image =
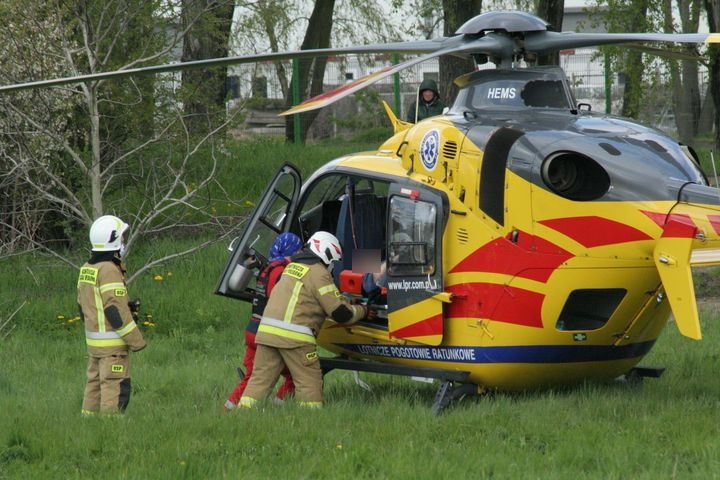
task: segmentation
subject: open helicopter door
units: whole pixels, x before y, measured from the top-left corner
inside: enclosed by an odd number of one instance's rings
[[[450,297],[443,290],[442,251],[442,236],[446,219],[446,208],[442,198],[438,193],[414,187],[392,184],[389,191],[388,210],[386,267],[387,272],[388,332],[391,338],[403,339],[429,345],[438,345],[442,342],[444,328],[443,313],[443,302],[448,302]]]
[[[232,252],[221,276],[215,292],[217,294],[252,302],[255,292],[255,274],[267,261],[266,256],[277,235],[288,230],[297,207],[301,184],[301,177],[298,169],[288,163],[279,169],[271,183],[267,186],[242,234],[233,241],[230,248]]]

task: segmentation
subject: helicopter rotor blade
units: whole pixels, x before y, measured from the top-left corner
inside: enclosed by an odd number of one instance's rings
[[[534,15],[515,11],[495,11],[478,15],[461,26],[454,36],[435,39],[344,47],[216,58],[125,69],[0,86],[0,93],[38,88],[73,84],[117,78],[141,74],[152,74],[266,61],[273,61],[334,55],[382,53],[421,54],[425,55],[402,63],[340,88],[340,92],[326,93],[327,99],[312,98],[319,106],[306,105],[302,111],[326,105],[399,71],[428,59],[442,55],[471,56],[486,55],[502,67],[511,67],[516,59],[526,53],[543,54],[570,48],[643,42],[704,43],[720,43],[720,33],[698,34],[626,33],[595,33],[555,32],[547,30],[548,23]],[[285,113],[297,113],[296,109]]]
[[[387,67],[342,86],[326,92],[306,100],[295,106],[279,114],[284,116],[301,113],[324,107],[350,95],[391,75],[414,65],[447,53],[444,49],[440,51],[418,57]]]
[[[488,36],[468,41],[460,37],[449,37],[445,39],[444,44],[449,46],[443,49],[418,57],[394,65],[360,78],[350,83],[308,99],[279,114],[285,116],[309,111],[324,107],[352,94],[393,74],[430,59],[443,55],[471,55],[479,51],[485,54],[499,55],[513,46],[507,41],[502,41],[503,37]]]
[[[439,39],[364,45],[336,48],[303,50],[287,52],[276,52],[264,54],[225,57],[173,63],[87,74],[0,86],[0,93],[81,83],[85,82],[119,78],[142,74],[153,74],[179,71],[193,69],[207,68],[257,62],[309,58],[334,55],[378,53],[425,53],[447,48],[448,44],[457,43],[460,37],[444,37]]]
[[[698,44],[705,43],[720,43],[720,33],[714,33],[674,34],[654,33],[586,33],[541,31],[543,32],[530,32],[525,36],[524,47],[527,52],[542,54],[570,48],[587,47],[616,44],[625,44],[641,42],[686,43]]]
[[[627,44],[622,47],[661,57],[674,60],[682,60],[700,62],[707,60],[707,58],[697,53],[686,52],[675,50],[664,49],[636,44]]]

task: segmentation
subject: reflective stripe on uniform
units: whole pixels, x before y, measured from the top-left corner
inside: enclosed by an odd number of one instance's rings
[[[333,284],[331,284],[319,288],[318,292],[319,290],[320,295],[324,295],[332,292],[337,291],[337,287]]]
[[[87,345],[97,347],[124,346],[125,342],[116,331],[106,332],[94,332],[86,330],[85,334]]]
[[[100,332],[105,332],[105,317],[104,308],[103,304],[102,297],[97,287],[93,287],[93,294],[95,306],[95,309],[97,313],[97,320],[98,328]]]
[[[297,304],[298,299],[303,286],[303,282],[297,281],[293,289],[286,308],[283,321],[290,324],[294,315],[295,308]]]
[[[282,337],[296,340],[313,344],[316,343],[315,337],[311,329],[308,327],[280,321],[279,320],[263,317],[263,318],[258,329],[258,333],[263,332]]]
[[[101,294],[110,291],[114,291],[115,296],[125,296],[127,291],[125,284],[121,282],[115,282],[111,283],[104,284],[99,286],[99,291]]]
[[[240,400],[238,404],[239,407],[246,408],[253,408],[257,405],[258,401],[257,399],[243,395]]]
[[[318,409],[322,407],[322,402],[303,401],[299,401],[298,404],[299,405],[303,407],[311,408],[315,408]]]
[[[128,334],[136,328],[137,328],[137,324],[133,321],[130,321],[126,326],[122,328],[117,330],[116,332],[122,337],[126,336]]]
[[[108,347],[121,346],[125,346],[126,344],[124,340],[119,338],[117,339],[103,339],[99,340],[86,338],[86,345],[93,347]]]
[[[306,326],[294,324],[286,322],[281,321],[270,317],[263,317],[260,325],[267,325],[276,327],[299,333],[307,334],[313,336],[314,336],[312,329]]]

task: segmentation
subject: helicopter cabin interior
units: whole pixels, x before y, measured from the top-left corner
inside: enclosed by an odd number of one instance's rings
[[[309,238],[315,231],[324,230],[333,233],[343,246],[343,260],[332,269],[336,284],[343,293],[356,297],[367,297],[369,303],[378,310],[378,318],[370,323],[376,327],[387,328],[387,282],[394,277],[418,276],[423,278],[436,271],[436,206],[431,203],[392,194],[391,184],[383,180],[336,174],[325,176],[312,184],[304,196],[304,202],[299,208],[296,225],[291,230],[300,232],[301,238]],[[374,281],[367,283],[366,275],[377,274]],[[379,274],[383,264],[387,267],[383,276]],[[369,291],[368,285],[378,284]]]

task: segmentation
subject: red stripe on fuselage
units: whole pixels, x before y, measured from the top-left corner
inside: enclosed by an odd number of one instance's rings
[[[617,221],[595,216],[588,216],[584,217],[571,217],[545,220],[540,223],[574,240],[587,248],[625,243],[652,239],[649,235],[639,229]]]
[[[480,272],[497,273],[520,277],[542,282],[546,282],[549,277],[558,266],[573,256],[571,253],[544,239],[518,231],[517,241],[514,243],[505,238],[498,238],[484,245],[473,252],[451,269],[449,273],[474,272]]]
[[[507,323],[532,327],[543,328],[541,310],[545,296],[540,293],[502,284],[482,283],[465,283],[448,286],[446,290],[453,294],[453,301],[446,306],[446,314],[448,318],[472,318],[485,319]]]
[[[437,314],[437,315],[424,319],[412,324],[390,332],[390,337],[406,338],[426,336],[437,335],[442,335],[443,331],[443,318],[442,314]]]
[[[716,234],[720,236],[720,215],[707,215],[708,219]]]
[[[662,234],[662,238],[690,238],[694,237],[697,231],[697,227],[693,224],[689,224],[682,221],[671,219],[667,224],[664,229]]]
[[[693,225],[694,223],[688,214],[668,214],[660,212],[642,211],[641,209],[641,213],[645,214],[649,218],[659,226],[659,227],[664,228],[667,223],[672,220],[678,221],[682,223]]]

